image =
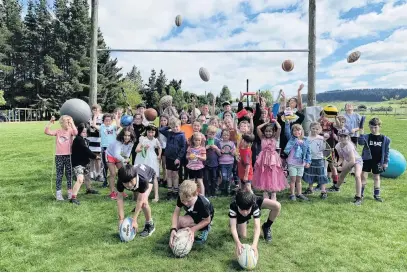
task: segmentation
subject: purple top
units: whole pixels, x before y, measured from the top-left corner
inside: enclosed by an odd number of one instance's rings
[[[233,141],[220,141],[221,156],[219,158],[219,164],[222,165],[232,164],[234,163],[235,145]]]

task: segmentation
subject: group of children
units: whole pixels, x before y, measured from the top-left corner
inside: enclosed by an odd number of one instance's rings
[[[49,128],[55,118],[45,127],[45,133],[57,137],[55,158],[57,178],[56,195],[57,200],[63,200],[61,185],[64,167],[68,182],[68,198],[71,202],[80,205],[77,196],[81,184],[85,182],[87,194],[98,194],[91,187],[90,178],[101,179],[110,190],[109,198],[117,200],[120,225],[124,218],[123,198],[127,197],[124,188],[132,191],[137,204],[134,210],[133,228],[138,229],[137,218],[142,210],[147,221],[140,235],[144,237],[150,236],[155,229],[148,200],[149,193],[154,189],[154,202],[159,202],[158,183],[167,186],[167,199],[177,199],[172,219],[170,246],[178,228],[189,228],[192,237],[197,231],[201,231],[195,242],[205,243],[214,215],[214,209],[208,198],[218,195],[234,195],[229,211],[231,232],[236,243],[238,254],[242,247],[239,238],[246,237],[246,225],[249,218],[254,217],[254,237],[252,246],[256,252],[260,231],[259,217],[262,209],[270,209],[268,220],[261,227],[266,241],[272,241],[271,226],[279,214],[282,205],[276,200],[276,193],[290,188],[289,200],[309,200],[307,196],[319,188],[322,200],[327,198],[327,191],[338,192],[348,173],[353,172],[356,183],[355,205],[361,205],[368,173],[373,171],[375,200],[382,201],[380,194],[380,173],[387,167],[390,139],[380,133],[381,122],[377,117],[369,121],[370,134],[364,134],[360,124],[360,116],[353,112],[353,106],[347,103],[345,115],[336,117],[334,122],[329,120],[326,113],[322,110],[320,119],[310,124],[309,136],[304,135],[300,85],[297,98],[291,98],[286,105],[284,92],[282,106],[278,115],[274,117],[264,98],[257,96],[256,108],[244,107],[241,101],[237,113],[232,112],[230,102],[223,102],[223,110],[218,116],[214,115],[214,102],[211,116],[208,105],[203,106],[200,115],[195,111],[178,113],[171,104],[160,115],[158,128],[144,117],[145,105],[139,104],[131,126],[122,127],[120,123],[122,113],[119,109],[115,114],[101,114],[100,105],[92,106],[92,120],[87,124],[79,124],[77,129],[70,116],[63,116],[59,119],[62,128],[54,131]],[[356,150],[357,143],[364,146],[361,157]],[[302,180],[309,184],[308,189],[302,194]],[[72,170],[77,180],[73,188],[71,181]],[[253,190],[263,191],[263,197],[254,195]],[[331,179],[334,184],[329,188],[325,187]],[[181,209],[185,210],[185,215],[180,217]],[[115,186],[116,174],[119,178]],[[195,109],[194,101],[191,109]]]

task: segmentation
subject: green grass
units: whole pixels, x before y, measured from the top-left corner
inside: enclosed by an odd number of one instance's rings
[[[76,206],[66,202],[54,201],[55,174],[51,180],[55,138],[43,134],[44,122],[32,123],[14,123],[0,124],[0,184],[1,188],[0,207],[0,271],[241,271],[234,257],[234,243],[228,229],[228,198],[214,198],[215,215],[213,228],[205,246],[194,246],[187,258],[175,259],[168,248],[169,231],[174,202],[161,201],[157,204],[152,204],[153,217],[156,224],[156,231],[153,236],[145,239],[137,237],[131,243],[121,243],[118,237],[116,203],[107,198],[107,189],[100,189],[100,183],[93,184],[102,194],[98,196],[85,196],[82,188],[80,194],[81,206]],[[286,193],[281,193],[278,197],[282,204],[282,213],[273,226],[273,244],[267,244],[261,239],[259,245],[260,259],[255,271],[407,271],[407,226],[405,196],[407,197],[406,178],[406,173],[396,180],[382,179],[382,195],[386,202],[380,204],[372,199],[372,182],[370,178],[363,206],[357,207],[351,204],[354,193],[354,184],[350,176],[340,193],[333,193],[323,202],[318,195],[313,196],[310,203],[288,202]],[[406,154],[405,135],[400,128],[407,126],[407,121],[397,121],[391,117],[382,117],[384,123],[383,132],[392,138],[392,147]],[[135,204],[127,199],[125,210],[128,216]],[[263,211],[262,222],[266,219],[268,213]],[[251,237],[253,227],[251,222],[249,229]],[[138,224],[143,225],[143,215]],[[161,189],[162,198],[165,192]]]

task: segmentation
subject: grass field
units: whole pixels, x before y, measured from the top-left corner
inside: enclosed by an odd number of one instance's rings
[[[108,199],[107,190],[100,187],[100,182],[93,185],[102,193],[97,196],[84,196],[84,188],[79,195],[81,206],[54,201],[55,175],[51,178],[55,138],[43,134],[44,122],[32,123],[0,123],[0,184],[1,188],[0,207],[0,271],[241,271],[234,257],[234,243],[228,229],[228,218],[229,198],[212,199],[216,211],[212,230],[205,246],[195,246],[186,258],[174,259],[168,247],[171,216],[175,203],[164,201],[164,189],[160,189],[162,201],[151,206],[156,225],[156,230],[153,236],[144,239],[140,237],[129,243],[120,243],[117,232],[117,217],[116,202]],[[282,204],[282,213],[273,226],[273,243],[267,245],[261,237],[259,245],[260,259],[255,271],[407,271],[407,258],[406,178],[406,173],[396,180],[382,179],[382,196],[386,202],[380,204],[372,199],[373,185],[370,177],[363,204],[360,208],[351,204],[354,194],[354,184],[350,176],[340,193],[329,194],[328,199],[323,201],[316,195],[311,197],[311,203],[288,202],[286,192],[277,195]],[[384,123],[383,132],[392,138],[392,147],[406,155],[407,150],[405,135],[402,129],[407,126],[407,121],[397,121],[391,117],[381,117]],[[125,209],[128,216],[135,203],[127,199]],[[262,223],[269,214],[263,210]],[[251,237],[253,228],[252,221],[248,229]],[[144,219],[141,215],[139,225],[143,224]],[[66,194],[66,182],[62,186]]]

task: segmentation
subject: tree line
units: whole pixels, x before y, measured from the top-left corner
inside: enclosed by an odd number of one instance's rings
[[[336,90],[319,93],[316,94],[316,100],[319,102],[345,101],[351,101],[374,102],[378,102],[386,100],[397,99],[401,99],[407,97],[407,89],[373,88],[375,89],[362,89],[340,90]],[[303,97],[303,101],[307,101],[306,94]]]

